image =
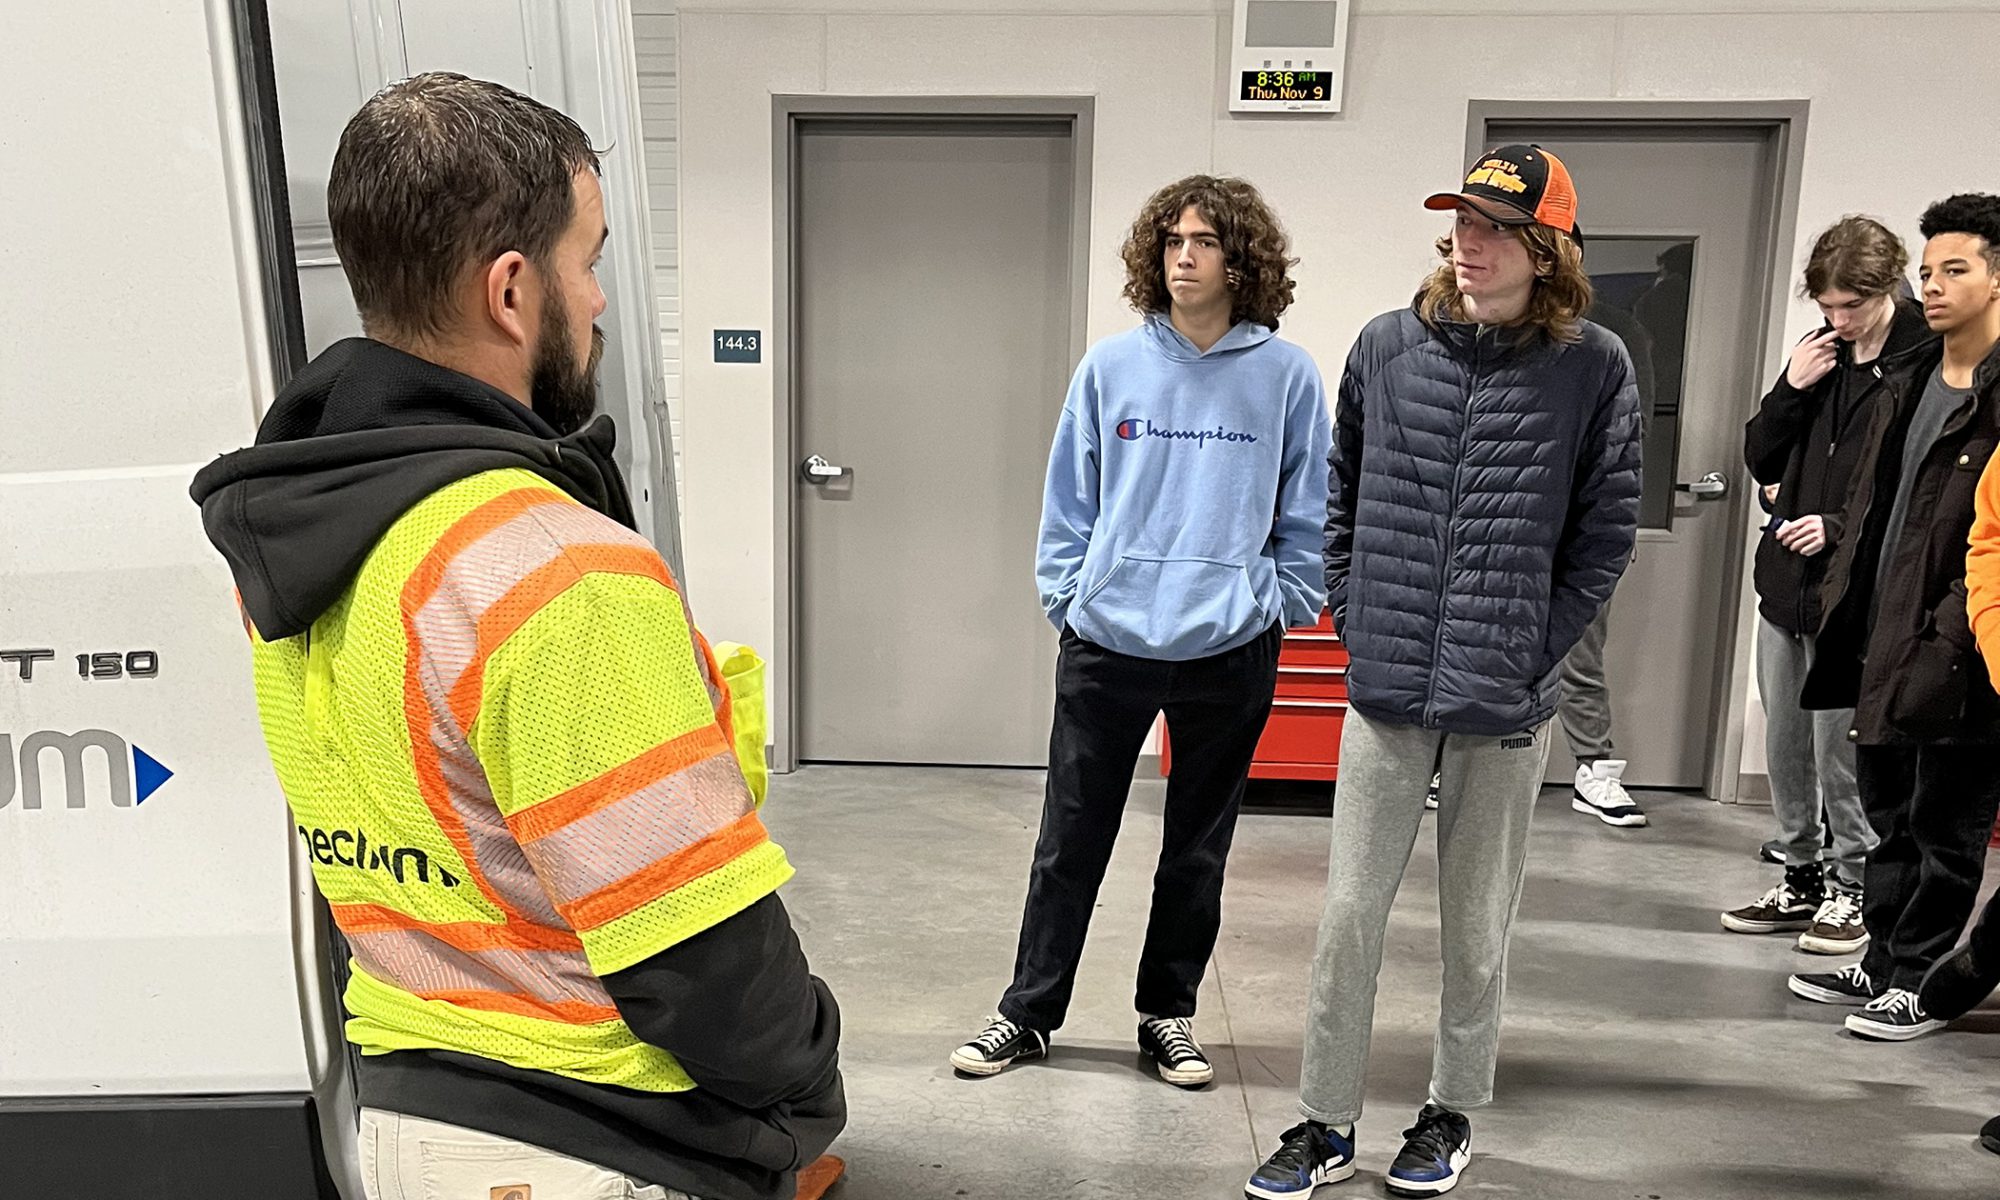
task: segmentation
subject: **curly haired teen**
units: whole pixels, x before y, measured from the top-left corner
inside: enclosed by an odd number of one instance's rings
[[[1058,429],[1048,472],[1037,572],[1043,609],[1062,634],[1046,799],[1013,978],[994,1022],[950,1057],[962,1075],[985,1076],[1048,1053],[1050,1034],[1064,1022],[1092,910],[1113,847],[1140,750],[1158,714],[1165,712],[1174,748],[1163,844],[1137,982],[1138,1042],[1167,1082],[1188,1088],[1207,1084],[1214,1073],[1192,1030],[1196,993],[1218,933],[1224,869],[1251,760],[1271,706],[1284,628],[1316,624],[1325,600],[1319,560],[1331,429],[1320,375],[1306,352],[1274,335],[1293,292],[1285,233],[1255,188],[1240,180],[1195,175],[1164,188],[1146,203],[1123,247],[1127,297],[1144,322],[1091,348],[1074,374]]]

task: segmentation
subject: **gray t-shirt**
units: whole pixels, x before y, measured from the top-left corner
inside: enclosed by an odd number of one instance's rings
[[[1901,473],[1883,540],[1876,581],[1874,607],[1878,607],[1907,517],[1913,485],[1922,461],[1937,440],[1950,416],[1966,403],[1972,394],[1972,388],[1953,388],[1944,382],[1941,366],[1930,378],[1911,421],[1903,447]]]

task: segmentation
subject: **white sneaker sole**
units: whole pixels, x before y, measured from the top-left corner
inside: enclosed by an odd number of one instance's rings
[[[1795,996],[1808,1001],[1837,1006],[1864,1007],[1873,997],[1858,997],[1805,983],[1796,977],[1788,978],[1788,988]]]
[[[969,1075],[984,1077],[996,1075],[1013,1063],[1014,1058],[991,1060],[967,1056],[961,1051],[953,1051],[950,1057],[950,1064],[956,1070]]]
[[[1648,819],[1644,813],[1638,812],[1627,815],[1614,815],[1592,804],[1581,796],[1573,796],[1572,807],[1575,811],[1595,816],[1603,822],[1614,827],[1643,827],[1649,824]]]
[[[1836,956],[1862,952],[1870,944],[1870,935],[1864,931],[1858,939],[1848,940],[1831,939],[1816,937],[1810,933],[1802,934],[1798,941],[1798,948],[1804,952],[1822,955]]]
[[[1154,1057],[1154,1066],[1160,1067],[1160,1078],[1179,1088],[1199,1088],[1216,1081],[1216,1067],[1206,1066],[1200,1070],[1176,1070]]]
[[[1408,1196],[1425,1196],[1442,1194],[1453,1190],[1459,1183],[1471,1159],[1470,1150],[1461,1150],[1452,1156],[1452,1173],[1447,1178],[1432,1182],[1403,1181],[1390,1177],[1385,1179],[1386,1188],[1393,1194]]]
[[[1857,1036],[1868,1040],[1888,1042],[1904,1042],[1916,1039],[1944,1028],[1947,1023],[1941,1020],[1932,1019],[1913,1026],[1893,1026],[1877,1023],[1858,1013],[1849,1016],[1844,1023],[1847,1030]]]
[[[1320,1187],[1346,1181],[1356,1175],[1357,1163],[1350,1161],[1315,1173],[1315,1181],[1311,1187],[1300,1191],[1282,1192],[1260,1187],[1253,1182],[1245,1184],[1244,1193],[1253,1200],[1295,1200],[1309,1196]]]
[[[1791,933],[1811,929],[1811,918],[1784,921],[1759,921],[1739,917],[1732,913],[1723,913],[1720,919],[1723,929],[1736,933],[1751,934]]]

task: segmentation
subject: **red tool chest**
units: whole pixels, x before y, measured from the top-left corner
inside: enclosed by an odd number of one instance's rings
[[[1340,737],[1347,710],[1347,652],[1332,629],[1330,614],[1323,614],[1317,627],[1288,631],[1281,652],[1273,708],[1253,760],[1249,777],[1256,779],[1332,781],[1337,778]],[[1171,771],[1171,730],[1162,742],[1161,767],[1163,776]]]

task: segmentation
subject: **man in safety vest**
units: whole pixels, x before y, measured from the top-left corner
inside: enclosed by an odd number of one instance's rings
[[[210,536],[232,567],[251,634],[262,727],[318,885],[354,952],[347,1035],[361,1049],[362,1165],[371,1200],[490,1195],[776,1200],[845,1124],[835,1000],[809,970],[777,890],[793,871],[765,830],[733,750],[728,690],[660,555],[635,529],[607,418],[592,419],[604,298],[593,273],[608,234],[595,150],[573,120],[501,85],[432,73],[386,88],[349,122],[332,165],[327,201],[334,239],[368,336],[334,344],[293,379],[264,420],[255,445],[205,468],[193,486]]]

